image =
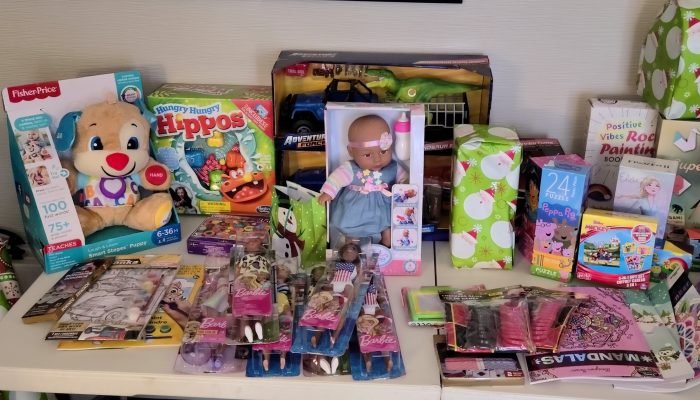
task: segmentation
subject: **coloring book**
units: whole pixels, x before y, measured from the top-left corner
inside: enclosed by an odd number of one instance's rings
[[[135,340],[142,339],[147,324],[165,294],[166,290],[172,281],[180,264],[180,255],[170,256],[117,256],[112,265],[62,316],[46,336],[46,340],[62,340],[66,339],[98,341],[109,340]]]
[[[642,332],[636,323],[631,311],[627,305],[622,291],[610,288],[580,287],[573,287],[567,289],[580,293],[589,295],[589,301],[581,304],[571,316],[568,325],[562,335],[559,345],[559,352],[555,354],[543,353],[525,356],[531,384],[557,380],[580,379],[616,379],[623,378],[638,381],[661,381],[661,374]]]

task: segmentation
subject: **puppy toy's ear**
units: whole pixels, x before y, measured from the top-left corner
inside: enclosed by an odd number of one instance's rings
[[[76,131],[76,124],[82,113],[79,111],[74,112],[70,112],[63,116],[59,123],[59,124],[54,136],[54,140],[57,151],[66,151],[70,149],[74,143]]]

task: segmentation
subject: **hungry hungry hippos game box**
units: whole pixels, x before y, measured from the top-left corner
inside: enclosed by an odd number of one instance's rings
[[[176,209],[181,214],[213,214],[224,213],[269,214],[275,177],[274,170],[273,120],[271,88],[262,86],[211,85],[170,83],[163,85],[147,97],[148,106],[158,119],[152,137],[155,158],[170,168],[174,178],[170,191]]]

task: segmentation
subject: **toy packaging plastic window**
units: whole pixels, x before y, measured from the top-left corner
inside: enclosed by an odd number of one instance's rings
[[[299,324],[298,334],[294,338],[293,352],[312,353],[334,356],[339,356],[345,352],[355,327],[355,322],[359,314],[372,273],[367,270],[367,256],[362,252],[361,241],[351,241],[346,243],[339,249],[335,258],[327,263],[327,267],[324,277],[317,282],[313,292],[310,296]]]
[[[385,283],[381,275],[374,275],[365,295],[361,311],[356,323],[357,331],[358,346],[351,346],[350,360],[353,379],[358,380],[393,378],[404,375],[405,371],[398,338],[389,301]]]
[[[408,326],[443,326],[445,321],[444,305],[439,296],[439,291],[449,291],[454,289],[449,287],[433,286],[428,286],[417,288],[402,288],[402,302],[407,314]],[[485,289],[485,285],[475,285],[468,288],[468,290],[476,290]]]
[[[265,243],[267,239],[267,232],[240,232],[241,239],[234,252],[234,279],[231,290],[232,313],[234,320],[234,340],[243,343],[266,343],[278,341],[279,335],[278,316],[273,306],[275,290],[273,285],[275,281],[274,270],[274,256]]]
[[[301,369],[301,354],[291,352],[293,337],[300,315],[303,312],[306,298],[307,278],[306,274],[290,274],[290,269],[285,263],[278,260],[275,267],[276,273],[276,300],[275,304],[279,318],[279,341],[272,343],[262,343],[251,346],[253,351],[246,368],[246,376],[252,377],[271,376],[299,376]]]
[[[494,295],[499,289],[471,293],[461,302],[445,302],[446,318],[445,328],[447,335],[447,342],[450,349],[459,352],[489,353],[496,352],[533,352],[535,348],[530,336],[529,315],[527,301],[520,293],[513,294],[509,288],[505,288],[500,295]]]
[[[192,308],[189,315],[182,344],[175,365],[175,370],[179,372],[192,373],[220,373],[237,371],[243,369],[243,361],[237,358],[235,345],[229,338],[232,325],[232,320],[229,310],[229,285],[230,273],[228,257],[222,254],[207,256],[205,263],[206,268],[204,283]]]
[[[302,360],[304,376],[331,376],[348,375],[352,372],[350,370],[349,351],[339,356],[327,356],[315,354],[304,354]]]
[[[548,351],[557,351],[558,343],[565,326],[571,314],[582,301],[585,301],[585,296],[572,292],[568,292],[545,289],[537,287],[525,287],[529,308],[530,326],[532,339],[537,350]]]

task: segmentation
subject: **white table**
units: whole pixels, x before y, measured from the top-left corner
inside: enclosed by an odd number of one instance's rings
[[[241,399],[355,400],[369,398],[411,400],[438,400],[441,393],[437,362],[431,343],[434,330],[409,328],[400,307],[400,287],[405,286],[435,285],[433,245],[430,241],[423,246],[424,272],[421,277],[390,277],[386,279],[393,307],[407,375],[395,380],[363,382],[353,381],[350,376],[322,378],[297,377],[293,378],[246,378],[243,372],[229,374],[189,375],[176,373],[172,370],[178,348],[139,348],[112,350],[57,351],[55,342],[45,341],[44,337],[51,324],[45,323],[26,325],[21,322],[21,317],[63,274],[41,275],[0,323],[0,389],[20,391],[128,396],[141,395]],[[170,253],[183,254],[185,263],[203,262],[203,257],[186,254],[184,241],[149,251],[149,253]],[[202,219],[197,217],[182,217],[183,240],[193,231]]]
[[[467,388],[451,386],[442,388],[442,400],[466,400],[470,399],[479,400],[487,399],[510,400],[535,399],[544,400],[571,399],[590,399],[613,400],[631,399],[638,400],[653,400],[666,399],[670,400],[689,399],[696,400],[700,398],[700,386],[686,391],[673,394],[664,394],[621,390],[602,383],[590,384],[581,384],[566,382],[551,382],[534,385],[515,386],[471,387]],[[556,281],[530,275],[529,270],[529,264],[520,254],[516,254],[516,261],[514,269],[510,271],[494,270],[458,270],[451,267],[449,244],[445,242],[435,242],[437,284],[461,287],[468,285],[483,283],[488,288],[494,288],[517,284],[554,288],[560,284]]]

